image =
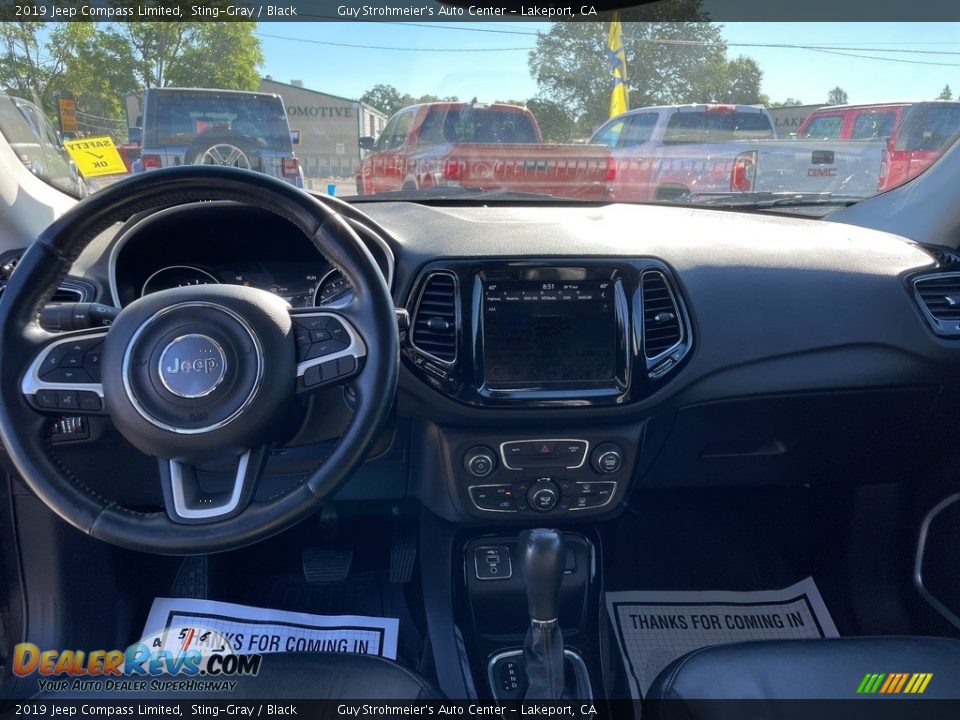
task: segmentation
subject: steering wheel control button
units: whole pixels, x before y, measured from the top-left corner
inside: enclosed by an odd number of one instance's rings
[[[93,380],[85,374],[67,379],[59,370],[74,370],[86,367],[86,354],[91,353],[99,353],[102,345],[102,338],[90,338],[60,343],[50,348],[39,367],[38,374],[41,380],[52,382],[83,382],[100,381],[97,379]]]
[[[57,406],[59,410],[76,411],[79,407],[79,400],[76,391],[62,390],[57,390]]]
[[[79,409],[81,410],[93,412],[98,412],[102,410],[102,402],[100,398],[96,393],[88,391],[78,391]]]
[[[469,489],[471,500],[478,509],[499,512],[516,512],[517,508],[513,488],[509,485],[487,485],[483,486],[474,486]]]
[[[620,470],[623,463],[622,449],[614,443],[604,443],[596,447],[591,456],[591,463],[595,470],[602,474],[611,474]]]
[[[493,451],[486,447],[474,447],[468,451],[464,459],[464,466],[467,471],[475,477],[485,477],[491,473],[495,466],[495,461]]]
[[[508,546],[497,545],[499,546],[479,546],[475,548],[474,555],[475,575],[478,580],[505,580],[512,577],[512,560]]]
[[[48,389],[39,389],[34,396],[35,405],[43,409],[56,409],[58,405],[58,394],[56,390]]]
[[[297,362],[316,359],[340,352],[348,348],[351,342],[350,335],[344,326],[335,318],[328,316],[294,318],[294,331],[297,344]],[[310,385],[305,381],[304,385]]]
[[[226,356],[221,345],[211,337],[198,333],[191,333],[176,338],[165,347],[160,356],[158,371],[159,377],[164,387],[171,393],[179,397],[191,399],[204,397],[212,393],[225,378],[227,366]]]
[[[555,483],[548,479],[539,479],[531,485],[527,493],[527,500],[530,507],[539,512],[548,512],[556,508],[560,500],[560,492]]]
[[[60,368],[79,368],[83,366],[84,355],[79,352],[73,352],[65,354],[59,365]]]
[[[89,383],[93,382],[91,377],[83,369],[71,369],[59,368],[49,372],[42,376],[42,380],[53,383]]]

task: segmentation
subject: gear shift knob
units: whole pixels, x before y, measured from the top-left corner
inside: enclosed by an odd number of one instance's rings
[[[532,620],[543,622],[555,620],[559,617],[559,593],[564,570],[566,549],[560,532],[553,529],[532,529],[521,532],[518,541],[521,574],[526,587],[529,615]]]

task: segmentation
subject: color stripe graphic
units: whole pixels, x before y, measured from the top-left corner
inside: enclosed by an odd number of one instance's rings
[[[856,690],[857,694],[923,694],[933,677],[933,673],[866,673]]]

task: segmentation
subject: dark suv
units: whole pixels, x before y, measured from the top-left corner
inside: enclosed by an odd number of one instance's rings
[[[142,134],[143,141],[140,165],[140,171],[193,164],[222,165],[257,171],[285,180],[299,187],[303,187],[303,176],[294,153],[288,124],[282,100],[279,95],[214,89],[180,88],[151,88],[145,92]]]

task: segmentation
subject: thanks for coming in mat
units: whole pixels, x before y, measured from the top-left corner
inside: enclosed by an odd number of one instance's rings
[[[200,650],[217,650],[211,644],[224,646],[224,650],[237,654],[288,652],[339,652],[369,654],[396,660],[399,619],[351,615],[328,616],[263,608],[206,600],[183,598],[155,598],[144,628],[142,642],[158,643],[162,649],[185,649],[182,644],[187,640]]]
[[[606,593],[607,608],[627,671],[632,696],[638,700],[644,696],[659,672],[675,659],[691,651],[707,646],[754,640],[791,639],[812,639],[838,636],[836,628],[812,578],[808,578],[789,587],[777,590],[739,592],[719,591],[633,591]]]

